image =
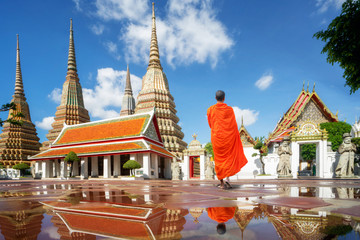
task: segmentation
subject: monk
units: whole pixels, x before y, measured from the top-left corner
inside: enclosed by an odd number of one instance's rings
[[[231,188],[229,181],[229,177],[238,173],[247,162],[247,160],[244,154],[243,148],[235,116],[233,109],[225,104],[225,93],[220,90],[216,92],[216,97],[217,103],[214,105],[208,108],[207,112],[208,122],[211,129],[211,140],[213,148],[215,165],[215,170],[217,177],[220,181],[219,187],[223,189]],[[225,177],[227,180],[224,184]]]
[[[208,214],[209,218],[218,222],[217,228],[217,232],[222,235],[223,233],[224,235],[226,231],[226,227],[225,222],[234,217],[236,209],[236,207],[212,207],[207,209]]]

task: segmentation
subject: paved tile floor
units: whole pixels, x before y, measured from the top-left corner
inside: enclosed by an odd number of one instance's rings
[[[89,180],[34,180],[0,181],[0,239],[106,239],[110,238],[131,239],[301,239],[360,239],[360,179],[334,179],[324,180],[314,179],[244,180],[232,182],[233,188],[228,190],[218,189],[216,181],[202,181],[198,180],[182,181],[156,180],[131,181],[93,179]]]

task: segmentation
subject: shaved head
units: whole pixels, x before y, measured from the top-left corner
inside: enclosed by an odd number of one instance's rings
[[[218,90],[216,93],[216,100],[219,101],[223,101],[225,97],[225,92],[221,90]]]

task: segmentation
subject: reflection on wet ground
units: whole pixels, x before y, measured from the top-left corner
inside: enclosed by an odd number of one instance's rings
[[[318,180],[244,180],[233,183],[234,188],[230,190],[222,190],[216,187],[217,181],[130,181],[106,180],[0,181],[0,239],[106,239],[110,238],[129,239],[360,239],[360,180]]]

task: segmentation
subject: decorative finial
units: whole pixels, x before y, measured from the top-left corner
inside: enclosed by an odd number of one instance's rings
[[[304,79],[303,84],[302,91],[304,91],[305,81]]]
[[[70,18],[70,29],[69,46],[68,63],[68,71],[70,70],[77,71],[76,63],[75,50],[74,44],[73,31],[73,27],[72,18]]]
[[[156,20],[155,16],[154,1],[152,4],[152,31],[150,47],[150,55],[148,68],[152,67],[156,67],[161,69],[162,71],[162,67],[160,62],[160,58],[159,54],[157,37],[156,30]]]
[[[243,116],[242,114],[241,121],[241,125],[243,128]]]
[[[25,96],[24,94],[23,85],[22,76],[20,60],[20,55],[19,40],[19,36],[17,33],[17,49],[16,66],[16,71],[15,88],[15,95],[20,95]]]
[[[307,92],[309,92],[309,83],[308,81],[307,88]]]
[[[195,133],[191,136],[195,139],[193,140],[196,140],[197,136]]]
[[[339,110],[337,110],[336,115],[337,118],[338,116]]]
[[[315,81],[314,84],[312,92],[315,92],[315,83],[316,85]]]

